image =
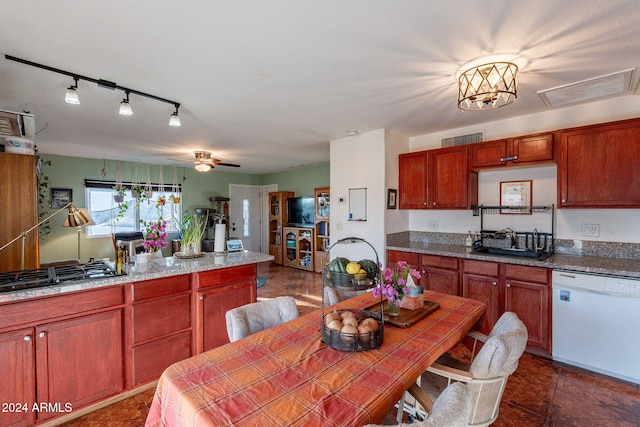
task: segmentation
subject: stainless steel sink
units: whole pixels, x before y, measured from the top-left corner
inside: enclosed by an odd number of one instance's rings
[[[540,260],[548,258],[552,253],[541,251],[535,251],[527,249],[503,248],[485,247],[473,248],[473,253],[484,255],[497,255],[532,258]]]

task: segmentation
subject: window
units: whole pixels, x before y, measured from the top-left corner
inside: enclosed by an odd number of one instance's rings
[[[250,231],[249,200],[247,199],[243,199],[242,204],[243,236],[244,237],[249,237],[250,235]]]
[[[106,237],[111,233],[122,232],[141,231],[142,227],[139,220],[152,221],[158,220],[160,216],[167,221],[167,232],[177,232],[181,216],[181,203],[173,204],[170,194],[166,194],[166,201],[164,205],[158,205],[157,201],[160,194],[158,191],[154,191],[152,198],[136,201],[132,196],[130,190],[125,191],[125,202],[120,205],[114,201],[114,190],[110,188],[86,187],[86,201],[87,209],[96,225],[86,227],[87,237]],[[128,209],[122,211],[123,217],[118,217],[122,207],[128,204]],[[179,192],[174,194],[181,196]]]

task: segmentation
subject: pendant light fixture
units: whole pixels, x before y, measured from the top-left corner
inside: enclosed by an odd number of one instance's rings
[[[121,101],[119,109],[119,114],[122,115],[129,116],[133,114],[133,113],[132,109],[129,103],[129,91],[125,91],[126,97],[126,98]]]
[[[517,83],[516,79],[518,70],[518,65],[510,62],[494,62],[473,67],[463,72],[459,77],[458,107],[462,110],[478,111],[498,108],[514,102],[517,98]]]
[[[79,96],[78,95],[77,90],[78,78],[74,77],[75,84],[68,87],[66,91],[65,98],[65,102],[71,104],[80,104]]]
[[[125,97],[120,104],[119,115],[132,115],[133,111],[129,103],[129,95],[133,94],[149,98],[158,101],[174,105],[175,111],[171,114],[169,124],[172,126],[181,126],[181,122],[177,112],[181,103],[133,89],[121,86],[114,82],[103,79],[98,79],[81,75],[60,69],[37,63],[9,55],[5,55],[6,59],[14,61],[42,69],[72,77],[76,83],[67,88],[65,96],[66,103],[78,104],[80,103],[77,91],[78,80],[88,81],[96,84],[100,87],[111,90],[121,90],[125,92]]]
[[[179,104],[175,104],[175,109],[174,113],[172,113],[170,117],[169,124],[171,126],[177,127],[181,126],[181,122],[178,114]]]

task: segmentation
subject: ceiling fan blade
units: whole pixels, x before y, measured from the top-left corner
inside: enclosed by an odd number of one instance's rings
[[[169,160],[174,161],[176,161],[188,163],[195,163],[194,160],[181,159],[175,158],[169,158]]]
[[[213,162],[214,165],[219,166],[237,167],[240,167],[240,165],[236,164],[221,162]]]

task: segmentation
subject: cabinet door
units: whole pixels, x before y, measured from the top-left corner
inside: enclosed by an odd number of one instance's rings
[[[459,276],[458,271],[447,270],[429,266],[423,266],[421,283],[424,288],[438,292],[454,295],[459,295]]]
[[[550,335],[549,286],[546,285],[507,279],[506,284],[505,311],[511,311],[517,314],[518,316],[526,326],[528,331],[528,345],[534,347],[548,351],[550,351]]]
[[[399,156],[399,202],[398,200],[399,209],[422,209],[427,208],[427,174],[428,170],[427,159],[427,152],[420,152],[403,154]]]
[[[428,207],[439,209],[468,209],[473,204],[477,204],[477,183],[474,184],[476,173],[470,171],[468,160],[468,150],[466,146],[461,146],[428,151],[430,166],[428,188]]]
[[[558,166],[559,207],[596,208],[639,207],[640,203],[640,126],[640,120],[633,120],[604,125],[592,126],[570,131],[563,132],[560,147],[560,158]]]
[[[504,139],[505,140],[499,140],[479,143],[470,145],[471,159],[471,168],[477,168],[503,166],[506,164],[504,160],[507,156],[507,146],[508,140]]]
[[[419,259],[419,254],[411,252],[388,250],[387,253],[387,262],[386,267],[393,267],[396,263],[400,261],[404,261],[408,263],[412,267],[418,269],[420,264]]]
[[[201,326],[202,335],[201,339],[202,347],[199,352],[209,350],[228,343],[229,341],[226,326],[225,314],[229,310],[255,301],[255,290],[256,284],[255,279],[252,279],[229,285],[214,287],[204,291],[198,292],[198,311],[200,316],[202,327]]]
[[[122,322],[122,309],[115,310],[47,324],[36,328],[36,368],[37,394],[39,402],[61,403],[63,411],[65,404],[70,404],[74,410],[107,397],[120,393],[123,389],[124,377],[123,367]],[[43,420],[60,414],[56,412],[38,412],[38,420]]]
[[[0,228],[0,244],[4,244],[19,236],[23,231],[30,229],[33,225],[38,223],[38,185],[36,172],[37,156],[8,153],[0,152],[0,199],[6,201],[11,201],[11,207],[3,209],[2,217],[2,224]],[[0,272],[21,270],[22,238],[2,251],[0,258]],[[26,235],[25,239],[24,264],[24,269],[33,269],[39,267],[39,233],[35,230]]]
[[[512,152],[509,154],[515,158],[511,163],[518,164],[535,163],[548,161],[550,162],[554,160],[554,153],[553,134],[549,133],[543,134],[514,138],[512,142]]]
[[[1,403],[9,406],[4,410],[0,411],[0,425],[14,427],[31,425],[35,420],[35,413],[31,411],[35,400],[35,373],[33,339],[34,330],[30,328],[0,334],[0,373],[0,389]]]
[[[501,311],[500,304],[500,295],[498,283],[498,279],[495,277],[482,276],[466,273],[463,276],[463,297],[474,299],[484,302],[487,306],[487,310],[485,314],[476,324],[475,329],[486,334],[490,333],[498,318]]]

